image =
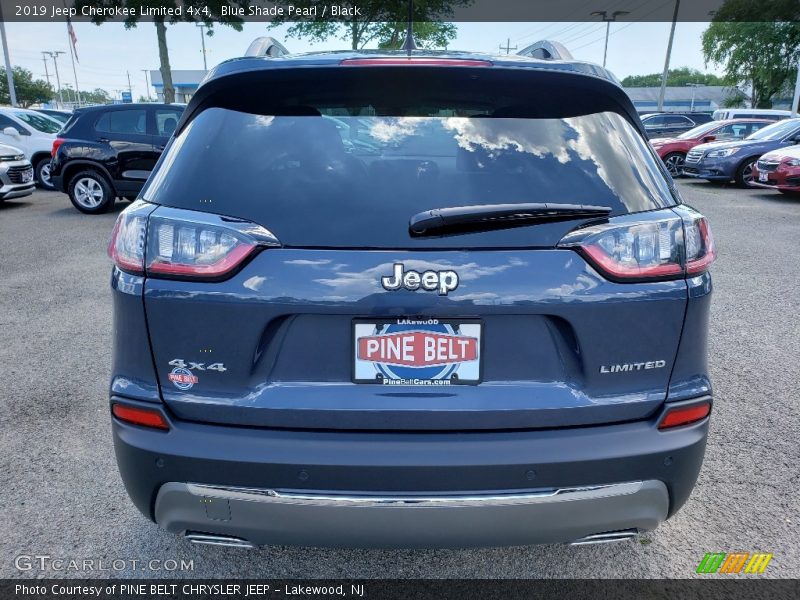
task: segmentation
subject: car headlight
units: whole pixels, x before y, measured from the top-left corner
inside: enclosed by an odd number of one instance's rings
[[[706,156],[710,158],[721,157],[727,157],[732,155],[738,152],[739,148],[725,148],[727,149],[713,150],[708,152]]]
[[[800,166],[800,158],[791,158],[793,159],[788,159],[786,162],[787,165],[791,167],[796,167]]]

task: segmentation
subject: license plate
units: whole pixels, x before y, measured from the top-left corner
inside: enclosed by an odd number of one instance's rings
[[[767,182],[768,180],[768,173],[764,172],[759,172],[758,179],[759,182]]]
[[[368,383],[386,385],[435,386],[458,384],[478,384],[481,379],[482,345],[482,322],[475,320],[463,320],[412,318],[378,320],[356,320],[353,324],[353,382],[358,383]]]
[[[21,179],[23,183],[28,183],[32,181],[33,179],[33,169],[32,168],[26,170],[21,173]]]

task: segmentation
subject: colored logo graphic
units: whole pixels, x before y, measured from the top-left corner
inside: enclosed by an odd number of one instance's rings
[[[737,574],[741,573],[752,574],[759,574],[763,573],[773,557],[773,553],[751,553],[747,552],[729,553],[721,553],[706,553],[696,570],[697,573],[705,574],[714,573]]]
[[[185,368],[175,367],[168,376],[169,380],[179,389],[184,391],[192,388],[194,384],[198,382],[198,377],[192,374],[192,372]]]
[[[480,329],[478,324],[462,324],[458,326],[437,322],[426,324],[415,322],[382,324],[369,329],[362,325],[356,327],[356,374],[358,379],[375,378],[376,374],[387,380],[448,380],[458,377],[468,380],[479,379]]]

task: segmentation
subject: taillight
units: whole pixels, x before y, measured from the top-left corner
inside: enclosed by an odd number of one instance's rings
[[[709,402],[704,402],[699,404],[695,404],[688,406],[678,406],[667,410],[658,425],[658,429],[661,430],[682,426],[697,422],[705,418],[710,414],[711,406]]]
[[[109,248],[109,254],[119,268],[124,271],[162,278],[185,278],[217,280],[230,276],[260,247],[279,245],[278,239],[261,226],[243,220],[206,213],[151,205],[140,201],[122,213],[117,220]]]
[[[144,274],[144,258],[147,224],[147,216],[155,207],[142,202],[135,202],[119,215],[115,224],[108,247],[108,255],[119,269],[134,274]]]
[[[112,414],[117,418],[125,422],[146,427],[164,430],[170,430],[169,425],[162,413],[157,409],[140,408],[116,403],[112,404]]]
[[[571,231],[560,241],[559,247],[571,248],[579,252],[606,277],[614,281],[627,282],[674,279],[706,270],[715,257],[713,241],[706,219],[691,209],[680,207],[669,211],[634,214],[613,218],[607,222]]]
[[[695,215],[687,215],[684,219],[686,255],[686,272],[690,275],[698,274],[706,270],[716,258],[716,250],[710,227],[705,217],[695,213]]]
[[[55,156],[59,147],[64,143],[65,139],[63,138],[57,137],[53,142],[51,152],[51,158]]]

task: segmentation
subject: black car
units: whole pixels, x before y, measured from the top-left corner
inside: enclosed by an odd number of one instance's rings
[[[706,113],[690,112],[683,113],[679,112],[671,113],[655,113],[643,115],[641,119],[642,123],[645,127],[648,138],[665,137],[673,137],[694,128],[698,125],[710,122],[712,119],[712,115]]]
[[[134,199],[149,176],[166,144],[176,127],[183,110],[182,106],[163,104],[127,104],[95,106],[76,110],[53,143],[51,170],[52,180],[56,188],[68,194],[74,206],[83,213],[96,214],[105,212],[113,206],[116,197]]]

